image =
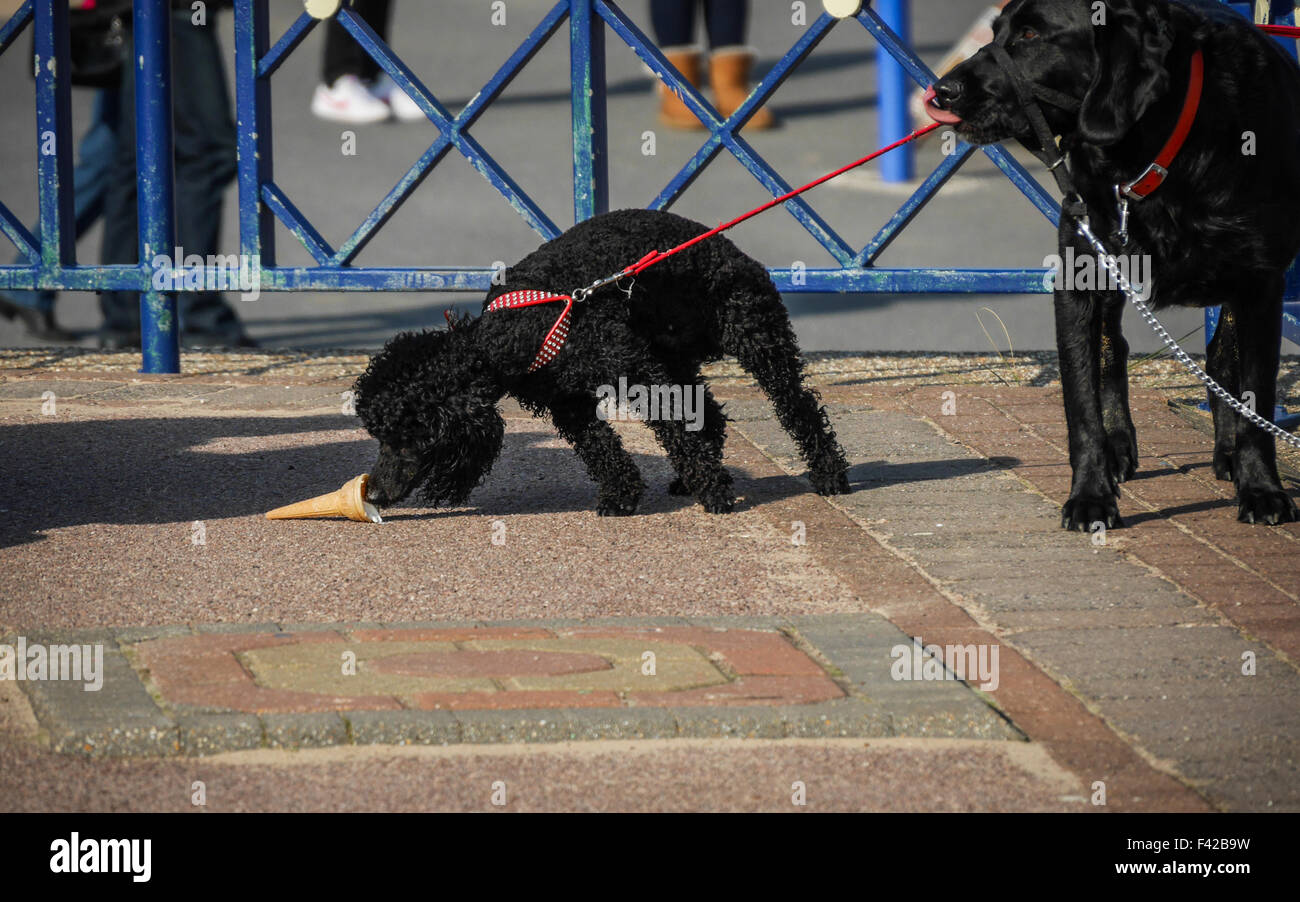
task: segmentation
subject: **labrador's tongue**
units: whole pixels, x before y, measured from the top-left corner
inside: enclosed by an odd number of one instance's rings
[[[936,94],[935,89],[932,85],[926,92],[923,99],[925,111],[930,118],[936,122],[943,124],[956,125],[962,122],[962,118],[949,111],[943,110],[935,105]]]

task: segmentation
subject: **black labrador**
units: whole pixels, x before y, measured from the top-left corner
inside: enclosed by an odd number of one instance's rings
[[[1285,271],[1300,251],[1300,65],[1246,19],[1213,0],[1012,0],[995,23],[995,41],[935,84],[928,112],[970,142],[984,144],[1015,138],[1045,159],[1062,154],[1094,230],[1112,254],[1145,255],[1151,268],[1153,306],[1223,306],[1221,323],[1208,349],[1208,371],[1215,380],[1269,418],[1274,411]],[[1118,485],[1135,474],[1138,454],[1128,402],[1127,345],[1120,331],[1125,298],[1115,290],[1071,290],[1058,283],[1053,300],[1074,482],[1061,525],[1086,531],[1095,521],[1118,527]],[[1274,439],[1212,396],[1215,431],[1214,472],[1219,479],[1235,480],[1241,521],[1274,524],[1297,519],[1297,508],[1278,480]],[[1148,196],[1129,200],[1128,243],[1123,245],[1117,187],[1138,179],[1169,144],[1185,107],[1196,110],[1189,130],[1161,185],[1157,176],[1138,188]],[[1061,260],[1092,254],[1068,217],[1063,217],[1059,233]],[[1198,49],[1204,80],[1198,108],[1187,101]],[[1048,127],[1035,130],[1025,91],[1035,98]],[[1059,150],[1035,136],[1049,131],[1060,138]]]

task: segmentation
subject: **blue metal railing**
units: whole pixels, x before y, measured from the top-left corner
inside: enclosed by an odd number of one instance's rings
[[[646,206],[668,209],[723,151],[732,154],[773,197],[793,187],[739,134],[741,127],[842,20],[825,13],[812,22],[733,114],[725,119],[675,69],[614,0],[558,0],[468,105],[454,116],[359,16],[345,6],[336,14],[340,24],[419,107],[439,131],[436,139],[340,247],[332,247],[274,180],[270,78],[319,21],[304,12],[272,43],[266,0],[235,0],[235,73],[239,160],[238,181],[240,250],[263,291],[486,291],[494,271],[483,267],[402,268],[352,266],[353,260],[450,151],[461,153],[535,231],[548,240],[560,233],[558,226],[470,134],[473,125],[549,39],[568,21],[571,64],[574,214],[579,221],[607,210],[609,193],[605,60],[607,30],[627,45],[703,121],[708,133],[701,147]],[[73,238],[67,4],[58,0],[27,0],[0,30],[1,53],[27,25],[34,23],[37,60],[36,95],[38,135],[53,133],[55,153],[38,157],[40,229],[35,237],[0,203],[0,229],[17,247],[27,263],[0,267],[0,288],[141,291],[144,372],[178,372],[178,325],[174,293],[154,290],[152,259],[173,246],[169,0],[135,0],[134,17],[141,264],[129,265],[77,265]],[[880,269],[877,259],[976,150],[983,151],[1053,225],[1059,217],[1059,204],[1004,148],[957,145],[863,248],[848,244],[802,196],[784,204],[787,210],[837,262],[836,269],[770,270],[777,287],[784,292],[917,293],[921,292],[1044,293],[1044,269]],[[908,81],[927,86],[934,75],[869,3],[853,17],[906,78],[895,80],[888,107],[904,113]],[[277,218],[307,250],[315,266],[277,266],[273,226]],[[905,22],[905,4],[892,0],[883,13]]]

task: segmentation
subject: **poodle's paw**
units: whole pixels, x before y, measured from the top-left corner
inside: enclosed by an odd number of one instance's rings
[[[603,498],[598,501],[596,511],[599,516],[632,516],[636,511],[639,500],[638,498],[627,499],[613,498]]]
[[[1296,505],[1287,493],[1279,488],[1264,486],[1239,488],[1238,493],[1239,510],[1238,517],[1239,521],[1252,524],[1278,525],[1282,523],[1293,522],[1298,519]]]
[[[735,504],[735,495],[732,478],[725,469],[720,468],[714,471],[699,475],[695,481],[702,487],[694,495],[703,508],[710,513],[717,514],[732,512]]]
[[[688,496],[693,494],[686,484],[680,476],[673,479],[669,485],[668,489],[669,495],[680,496]]]
[[[718,492],[699,497],[698,500],[704,510],[711,514],[722,514],[731,513],[735,506],[735,497],[729,490],[724,492]]]
[[[845,471],[841,470],[828,473],[810,473],[809,478],[818,494],[825,496],[851,493],[851,487]]]
[[[1063,507],[1061,524],[1064,529],[1089,533],[1095,524],[1102,523],[1106,529],[1123,528],[1123,523],[1118,510],[1117,496],[1113,494],[1096,494],[1080,492],[1071,496]]]

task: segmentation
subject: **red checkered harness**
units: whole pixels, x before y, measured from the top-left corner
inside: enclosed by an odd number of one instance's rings
[[[570,326],[570,317],[574,302],[570,295],[559,295],[537,290],[522,290],[503,294],[495,298],[487,308],[487,312],[526,307],[561,301],[566,302],[564,309],[547,334],[528,372],[534,372],[552,361],[562,348],[567,339]]]

